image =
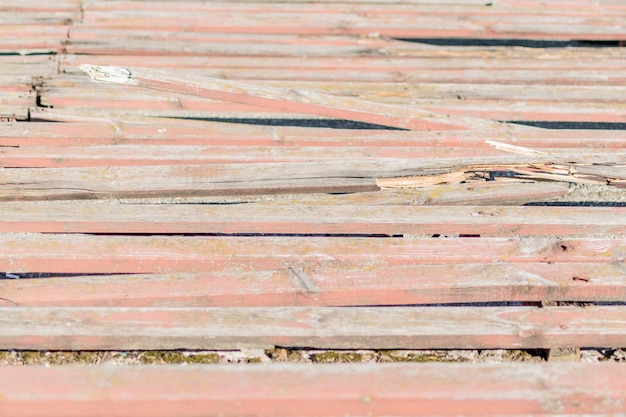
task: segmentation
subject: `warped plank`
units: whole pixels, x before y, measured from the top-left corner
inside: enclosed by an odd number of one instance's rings
[[[452,206],[401,206],[321,205],[303,204],[289,201],[280,203],[214,204],[205,205],[189,204],[153,204],[51,203],[5,202],[0,207],[0,232],[86,233],[149,234],[288,234],[298,235],[317,234],[346,235],[476,235],[498,237],[529,235],[571,235],[584,236],[626,235],[626,207],[558,207]]]
[[[280,110],[363,122],[405,129],[430,130],[452,130],[468,128],[498,128],[498,123],[458,117],[451,121],[441,114],[426,111],[372,103],[353,98],[345,98],[306,91],[271,88],[229,80],[204,77],[178,77],[172,74],[143,68],[133,68],[103,66],[99,67],[85,64],[80,67],[94,81],[142,87],[243,104],[268,107]]]
[[[371,102],[376,102],[386,105],[403,106],[437,113],[494,120],[565,121],[579,121],[617,123],[625,122],[626,103],[611,101],[601,95],[607,86],[603,86],[597,91],[588,90],[594,96],[584,101],[579,100],[571,101],[566,97],[553,97],[546,91],[543,96],[532,100],[515,97],[504,97],[472,99],[457,92],[446,98],[431,99],[416,89],[400,92],[401,87],[396,86],[386,89],[387,84],[377,86],[373,83],[356,82],[349,84],[318,82],[301,83],[280,81],[269,85],[325,93],[351,97],[359,96]],[[64,80],[47,82],[40,104],[54,108],[58,111],[80,110],[86,107],[105,113],[120,113],[141,114],[166,117],[227,118],[266,118],[271,119],[312,117],[303,112],[291,113],[258,105],[231,103],[152,91],[118,88],[94,88],[80,80]],[[626,91],[621,91],[619,86],[609,94],[618,95]],[[563,72],[554,70],[558,77],[564,76]],[[524,81],[517,78],[511,78],[517,82]],[[543,81],[544,75],[539,75]]]
[[[379,191],[344,194],[323,194],[301,195],[296,198],[289,196],[276,196],[273,204],[285,204],[298,203],[340,205],[344,204],[361,205],[396,205],[413,206],[426,205],[455,206],[478,205],[521,205],[549,200],[564,196],[568,191],[569,185],[564,182],[518,182],[513,188],[509,182],[489,181],[485,182],[473,182],[457,184],[438,184],[433,186],[421,188],[417,191],[409,189],[384,189]],[[255,201],[252,196],[244,199],[229,200],[233,202],[250,202]]]
[[[239,267],[241,272],[253,270],[280,269],[306,270],[310,268],[340,267],[347,268],[388,267],[438,263],[443,264],[492,262],[530,263],[543,262],[575,262],[620,263],[623,259],[626,243],[625,238],[568,238],[546,237],[492,238],[358,238],[306,236],[298,237],[265,237],[256,235],[243,237],[165,236],[110,236],[14,233],[0,235],[0,270],[17,274],[28,272],[57,273],[161,273],[204,272],[235,265]]]
[[[0,306],[39,307],[256,307],[291,306],[371,306],[458,303],[584,301],[623,301],[626,297],[625,269],[615,264],[560,262],[556,264],[543,263],[449,264],[415,265],[394,267],[370,265],[364,268],[357,265],[300,269],[287,267],[264,270],[242,270],[241,266],[231,265],[213,268],[211,272],[194,273],[87,276],[80,276],[34,279],[0,279]],[[280,253],[268,256],[281,257]],[[294,266],[299,262],[294,257]]]
[[[524,349],[601,346],[622,346],[626,344],[626,306],[606,307],[386,307],[340,308],[323,307],[221,308],[80,308],[12,307],[0,309],[0,348],[38,350],[162,350],[183,349],[226,350],[250,348],[268,348],[276,346],[339,349],[489,349],[497,348]]]
[[[379,190],[376,178],[435,175],[466,170],[479,170],[484,166],[502,166],[505,171],[507,165],[525,166],[530,163],[542,164],[548,159],[554,162],[604,164],[624,165],[624,154],[620,153],[539,155],[535,156],[513,155],[466,158],[403,159],[347,160],[339,165],[336,161],[200,165],[132,166],[71,168],[40,168],[0,169],[0,200],[49,200],[172,197],[300,193],[374,191]]]
[[[3,398],[0,408],[4,417],[29,416],[51,417],[70,416],[99,416],[102,409],[109,415],[125,415],[131,417],[158,417],[176,415],[182,417],[217,415],[226,417],[248,415],[267,417],[312,416],[327,417],[385,415],[408,416],[496,415],[547,415],[618,414],[626,412],[625,401],[624,364],[593,363],[493,364],[334,364],[329,366],[302,364],[276,364],[260,366],[216,365],[210,367],[194,365],[185,367],[175,366],[126,367],[118,366],[70,367],[0,367],[0,393]]]

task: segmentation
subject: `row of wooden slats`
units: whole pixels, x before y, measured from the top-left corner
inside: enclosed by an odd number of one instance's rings
[[[623,190],[598,183],[624,184],[625,147],[623,130],[584,130],[580,127],[623,128],[625,111],[625,6],[621,0],[540,2],[532,0],[360,1],[57,1],[0,1],[0,147],[0,270],[13,279],[0,280],[0,349],[50,350],[263,349],[279,346],[320,349],[540,349],[626,346],[626,314],[625,301],[626,253]],[[620,364],[501,364],[363,364],[327,366],[265,364],[261,366],[0,368],[0,415],[271,415],[416,415],[624,413]],[[376,111],[419,113],[452,121],[430,130],[328,129],[353,122],[329,120],[340,111],[308,112],[286,97],[278,108],[267,107],[262,94],[249,104],[150,89],[92,83],[78,67],[83,64],[110,65],[166,71],[181,78],[211,77],[250,84],[250,90],[271,88],[333,95],[372,111],[359,122],[376,121]],[[483,169],[501,173],[530,163],[577,168],[579,186],[560,181],[496,177],[494,181],[478,180]],[[506,41],[518,47],[431,45],[401,39],[445,37]],[[548,130],[497,121],[572,122],[571,130]],[[487,140],[533,149],[532,155],[506,153],[487,144]],[[534,307],[555,302],[595,302],[605,305]],[[574,206],[532,206],[541,202],[574,198]],[[409,175],[420,187],[387,188]],[[463,176],[423,183],[425,178],[457,173]],[[603,41],[608,48],[578,41]],[[605,201],[614,207],[592,207]]]
[[[609,364],[560,364],[511,364],[505,368],[492,364],[421,364],[415,368],[397,364],[289,365],[239,367],[235,366],[143,367],[13,367],[0,369],[0,388],[4,395],[0,408],[6,417],[33,415],[45,417],[83,415],[126,415],[155,417],[176,415],[195,416],[215,415],[302,416],[377,415],[418,416],[487,415],[607,415],[623,413],[625,387],[621,367]],[[101,388],[93,391],[95,383]]]

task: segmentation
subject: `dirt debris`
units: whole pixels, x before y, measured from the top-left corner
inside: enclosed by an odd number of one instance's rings
[[[547,356],[545,350],[506,350],[502,349],[482,350],[317,350],[292,349],[277,347],[273,349],[248,351],[70,351],[40,351],[16,350],[0,351],[0,366],[15,365],[42,365],[46,366],[67,365],[98,365],[103,364],[126,365],[151,365],[174,364],[186,365],[197,364],[229,364],[278,362],[295,363],[390,363],[405,362],[410,363],[445,362],[484,363],[522,362],[545,362]],[[581,349],[580,362],[626,362],[626,348],[612,349]]]

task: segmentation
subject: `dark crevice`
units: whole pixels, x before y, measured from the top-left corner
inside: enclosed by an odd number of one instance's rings
[[[530,202],[522,205],[527,206],[544,206],[567,207],[626,207],[626,202],[622,202],[600,201],[592,201],[570,202],[549,202]]]
[[[337,129],[366,130],[406,130],[398,128],[368,123],[354,121],[342,120],[314,119],[302,119],[280,118],[267,119],[245,118],[192,117],[168,117],[172,119],[177,119],[214,122],[233,123],[268,126],[282,126],[305,127]]]
[[[466,46],[489,47],[515,47],[538,48],[595,48],[618,47],[624,46],[624,42],[617,40],[542,40],[520,39],[493,39],[471,38],[396,38],[395,40],[441,46]]]
[[[57,51],[50,51],[30,52],[22,53],[11,51],[3,51],[5,52],[0,52],[0,56],[25,56],[46,55],[57,55]]]
[[[582,122],[560,121],[506,121],[506,123],[516,124],[554,130],[626,130],[626,123],[614,122]]]
[[[338,233],[83,233],[84,235],[101,236],[121,236],[144,237],[157,237],[161,236],[166,237],[309,237],[352,238],[403,238],[403,234],[378,234],[356,233],[352,234]]]
[[[109,273],[54,273],[46,272],[32,273],[34,272],[24,273],[0,272],[0,279],[28,279],[51,278],[80,277],[87,276],[94,276],[113,275]],[[125,275],[122,273],[117,273],[115,275]]]

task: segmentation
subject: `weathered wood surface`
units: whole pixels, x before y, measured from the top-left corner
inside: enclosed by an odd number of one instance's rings
[[[255,269],[244,262],[214,263],[209,272],[159,274],[80,276],[34,279],[7,279],[0,281],[0,306],[14,307],[214,307],[335,306],[370,306],[463,303],[543,302],[566,301],[592,302],[596,301],[615,302],[623,301],[626,296],[623,267],[617,263],[577,262],[538,262],[516,263],[511,261],[495,263],[480,262],[452,264],[431,262],[422,264],[389,266],[381,262],[377,264],[338,262],[334,265],[318,265],[296,256],[289,257],[276,253],[265,257],[277,257],[276,265],[265,265]]]
[[[502,171],[508,171],[510,166],[524,168],[530,163],[544,164],[547,160],[555,162],[585,164],[595,163],[624,165],[624,154],[619,152],[597,154],[513,155],[460,158],[348,160],[340,164],[336,161],[197,165],[137,166],[117,166],[74,168],[40,168],[6,169],[0,171],[0,201],[23,200],[52,200],[208,196],[334,192],[374,191],[380,189],[377,179],[387,178],[438,175],[454,172],[479,172],[487,168],[491,170],[500,167]],[[573,181],[574,177],[566,175],[547,177],[551,180]],[[606,183],[607,178],[599,178],[600,182]]]
[[[567,238],[545,237],[500,238],[355,238],[311,236],[293,237],[270,237],[256,236],[234,237],[174,236],[118,236],[39,234],[2,234],[0,238],[0,270],[19,274],[26,272],[75,273],[157,273],[204,272],[230,266],[238,266],[241,272],[254,269],[337,267],[353,268],[406,266],[426,264],[490,263],[494,262],[535,263],[597,262],[598,265],[623,262],[626,238]]]
[[[623,306],[595,308],[467,307],[383,307],[393,305],[575,301],[625,301],[624,207],[504,207],[564,196],[573,179],[624,186],[626,158],[623,130],[546,130],[508,122],[573,122],[580,127],[620,128],[625,121],[626,50],[617,41],[625,41],[626,6],[619,0],[541,2],[533,0],[471,1],[343,1],[339,2],[225,1],[210,2],[64,1],[46,5],[34,0],[0,0],[0,147],[0,270],[10,275],[57,277],[0,281],[0,346],[13,349],[230,348],[284,345],[341,348],[544,348],[624,345],[626,314]],[[171,119],[165,117],[209,119],[273,119],[272,123],[336,123],[336,118],[418,129],[414,131],[326,129]],[[85,64],[132,67],[139,65],[149,69],[131,71],[153,90],[91,83],[78,69]],[[396,38],[444,38],[486,41],[472,46],[439,46]],[[557,163],[560,173],[522,181],[505,176]],[[526,155],[508,154],[485,143],[486,139],[526,149]],[[488,182],[464,174],[487,169],[505,175]],[[400,190],[380,189],[403,181],[417,181]],[[578,392],[578,411],[591,413]],[[539,413],[547,408],[519,408],[514,412]],[[520,47],[497,47],[497,39]],[[440,184],[444,174],[461,175]]]
[[[326,205],[304,204],[288,201],[281,204],[266,203],[216,204],[111,204],[86,202],[82,203],[47,203],[7,202],[0,206],[0,232],[155,234],[271,234],[311,235],[316,234],[341,235],[474,235],[497,237],[532,235],[549,235],[606,236],[626,234],[626,207],[517,207],[495,206],[484,207],[408,206]]]
[[[214,146],[267,147],[331,146],[340,147],[362,146],[373,147],[411,147],[472,148],[480,146],[486,152],[492,149],[484,144],[487,139],[558,153],[558,149],[587,149],[624,150],[623,135],[619,130],[575,130],[519,129],[514,125],[509,125],[510,133],[475,130],[465,131],[443,131],[427,132],[333,129],[323,129],[312,127],[266,126],[201,121],[146,118],[141,119],[109,117],[85,121],[74,120],[70,123],[31,122],[27,123],[6,123],[0,131],[0,144],[7,147],[26,146],[91,146],[114,145]],[[42,118],[51,113],[51,120],[55,121],[54,117],[63,117],[63,113],[48,110],[40,112]]]
[[[12,307],[0,308],[0,321],[3,331],[0,337],[0,349],[99,350],[193,349],[208,350],[226,350],[280,346],[337,349],[484,349],[492,348],[527,349],[562,347],[619,346],[626,345],[626,307],[605,307],[386,307],[338,308],[323,307],[223,308],[106,308],[100,307],[80,308]]]
[[[435,5],[412,4],[408,5],[352,5],[349,9],[333,3],[294,5],[271,3],[236,3],[232,6],[221,3],[198,6],[185,7],[175,4],[168,7],[160,3],[134,3],[108,5],[98,2],[84,2],[85,15],[81,23],[90,27],[125,28],[172,31],[271,34],[328,35],[359,35],[366,36],[374,33],[380,36],[406,38],[435,37],[557,39],[624,39],[623,7],[616,5],[609,6],[601,13],[593,9],[589,16],[570,16],[565,20],[563,6],[540,7],[536,2],[532,12],[527,8],[507,8],[506,4],[485,4],[451,8],[445,12]],[[537,13],[534,10],[550,10]]]
[[[499,415],[573,415],[620,414],[625,412],[623,366],[618,364],[557,364],[377,364],[237,366],[161,366],[139,367],[106,366],[88,367],[9,367],[0,369],[0,410],[5,417],[36,416],[40,417],[122,415],[157,417],[175,415],[182,417],[201,416],[233,416],[250,415],[284,417],[296,415],[326,417],[384,415],[411,416],[454,416],[492,413]]]
[[[80,67],[93,81],[140,87],[190,95],[223,101],[276,109],[284,111],[330,117],[404,129],[433,130],[454,130],[474,128],[490,128],[496,130],[501,128],[498,123],[478,119],[474,120],[460,117],[451,120],[443,114],[385,104],[372,103],[355,98],[345,98],[307,91],[302,91],[291,89],[265,87],[229,80],[204,77],[180,77],[170,73],[143,68],[131,67],[96,66],[85,64]]]

